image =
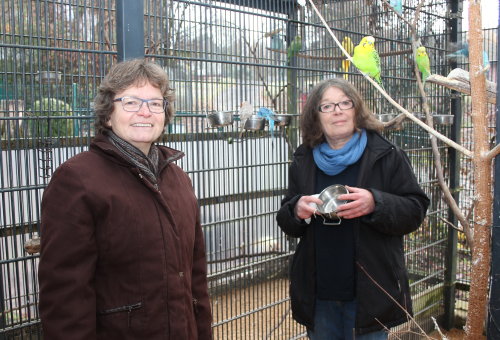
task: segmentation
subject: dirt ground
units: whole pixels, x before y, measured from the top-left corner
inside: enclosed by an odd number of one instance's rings
[[[285,301],[288,295],[288,279],[280,278],[247,287],[238,287],[231,289],[228,294],[212,296],[213,321],[217,326],[213,328],[214,340],[263,339],[289,339],[304,333],[305,329],[292,319],[289,301]]]
[[[286,278],[279,278],[254,285],[243,285],[230,289],[227,294],[212,296],[212,308],[215,327],[213,328],[214,340],[273,339],[307,338],[305,334],[305,328],[298,324],[292,319],[289,301],[287,301],[289,283]],[[465,332],[461,329],[453,329],[449,331],[441,330],[448,340],[465,340]],[[440,340],[444,338],[435,330],[426,337],[422,336],[422,339]],[[398,334],[393,334],[388,339],[399,339]],[[486,340],[485,336],[476,340]]]

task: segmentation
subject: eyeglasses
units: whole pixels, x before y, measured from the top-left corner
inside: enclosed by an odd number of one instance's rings
[[[121,101],[122,107],[125,111],[130,112],[138,112],[141,108],[144,102],[146,103],[151,113],[164,113],[166,108],[168,104],[168,101],[164,99],[147,99],[149,100],[133,97],[121,97],[113,100],[115,102]]]
[[[337,106],[338,106],[340,110],[346,110],[350,109],[354,107],[354,104],[352,100],[346,100],[338,103],[328,103],[318,106],[318,110],[323,113],[330,113],[334,112]]]

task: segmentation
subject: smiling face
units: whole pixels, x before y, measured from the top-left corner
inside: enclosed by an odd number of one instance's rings
[[[158,139],[163,132],[165,120],[165,113],[154,113],[150,112],[147,104],[144,102],[138,112],[129,112],[124,110],[120,101],[114,103],[114,110],[111,115],[108,124],[114,133],[124,140],[138,148],[147,156],[151,146],[154,141]],[[134,97],[144,99],[163,99],[161,90],[153,86],[148,82],[143,85],[139,86],[134,85],[121,92],[117,93],[115,98],[127,97]]]
[[[319,117],[323,132],[324,135],[329,145],[334,149],[340,149],[351,138],[355,131],[355,107],[345,110],[341,110],[337,104],[334,111],[328,113],[318,112]],[[320,106],[325,104],[334,103],[338,103],[351,100],[342,90],[336,87],[329,87],[324,93],[319,104]]]

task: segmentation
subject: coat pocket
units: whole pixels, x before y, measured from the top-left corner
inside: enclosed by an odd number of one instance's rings
[[[142,308],[143,306],[142,302],[138,302],[133,304],[116,307],[99,311],[98,314],[101,316],[106,316],[117,315],[123,313],[127,313],[127,326],[130,327],[131,323],[131,319],[133,311],[137,310]]]

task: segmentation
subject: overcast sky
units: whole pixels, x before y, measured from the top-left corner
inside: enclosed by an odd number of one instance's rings
[[[481,6],[482,22],[483,28],[493,28],[498,27],[499,11],[499,0],[481,0]],[[463,4],[463,8],[464,18],[462,25],[463,25],[463,30],[466,31],[468,30],[468,13],[469,1],[465,0]]]

